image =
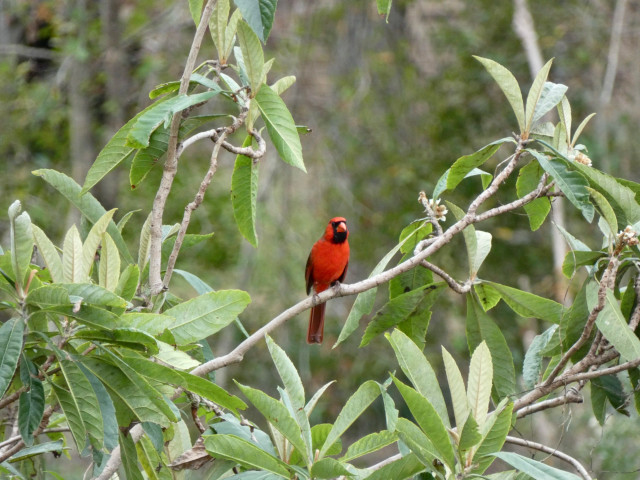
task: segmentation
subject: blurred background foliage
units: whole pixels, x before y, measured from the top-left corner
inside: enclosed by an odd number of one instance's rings
[[[271,148],[260,166],[258,229],[261,245],[255,250],[236,231],[229,200],[230,180],[234,157],[225,153],[204,203],[192,218],[189,233],[215,233],[212,239],[183,252],[176,267],[196,273],[214,288],[246,289],[254,300],[241,320],[251,332],[304,296],[304,266],[311,244],[320,236],[329,217],[340,215],[348,218],[352,253],[347,283],[364,278],[395,243],[402,228],[423,214],[416,198],[420,189],[430,193],[439,177],[454,160],[514,131],[513,115],[497,86],[472,55],[488,56],[512,70],[526,93],[531,75],[521,43],[512,26],[514,6],[511,1],[395,0],[388,23],[378,16],[372,0],[280,1],[265,56],[276,58],[269,80],[293,73],[298,80],[284,97],[297,122],[313,131],[301,138],[308,175],[282,165]],[[150,103],[147,94],[155,85],[180,78],[194,28],[186,1],[151,0],[6,0],[0,3],[0,153],[5,173],[0,178],[0,209],[4,211],[14,199],[20,199],[35,221],[56,241],[78,217],[69,204],[30,172],[38,168],[56,168],[81,182],[103,144],[132,116]],[[611,174],[639,182],[637,126],[640,122],[640,64],[637,52],[640,33],[640,4],[619,0],[625,7],[614,87],[609,98],[603,90],[616,2],[601,0],[561,2],[542,0],[530,5],[544,58],[556,57],[549,80],[567,85],[575,123],[594,111],[599,113],[582,137],[596,166]],[[316,410],[316,421],[334,417],[356,386],[370,377],[381,382],[395,365],[390,347],[381,337],[362,350],[356,335],[336,350],[330,350],[354,298],[344,298],[330,302],[324,344],[319,348],[305,345],[306,314],[275,333],[275,339],[295,361],[310,393],[331,379],[339,379]],[[479,228],[493,232],[493,250],[481,272],[482,277],[550,297],[555,293],[550,240],[551,222],[531,234],[526,216],[516,213],[487,222]],[[617,462],[620,452],[609,423],[596,429],[579,414],[570,423],[570,409],[536,419],[540,442],[563,447],[569,454],[593,453],[593,470],[634,470],[634,466]],[[124,165],[92,190],[106,208],[119,207],[118,217],[140,208],[124,231],[133,251],[137,251],[138,233],[153,200],[161,169],[157,167],[140,187],[131,190]],[[444,307],[434,312],[427,337],[426,352],[438,370],[441,343],[461,359],[467,359],[463,300],[450,293]],[[208,165],[207,145],[187,152],[182,158],[163,222],[178,223]],[[243,363],[217,372],[217,381],[230,388],[231,377],[275,394],[274,371],[264,346],[251,351]],[[499,307],[491,313],[505,333],[517,364],[521,363],[524,345],[540,327]],[[463,243],[453,243],[432,260],[462,279],[467,269]],[[585,225],[578,213],[567,209],[567,229],[593,247],[595,225]],[[477,179],[466,180],[448,199],[464,207],[481,188]],[[373,404],[379,411],[364,417],[355,427],[359,436],[384,427],[382,405]],[[212,347],[215,354],[225,353],[243,337],[230,326]],[[175,275],[173,291],[184,298],[196,294]],[[212,40],[206,40],[200,55],[201,61],[215,56]],[[6,245],[7,231],[0,230],[1,244]],[[574,294],[570,284],[562,289],[564,295]],[[384,285],[379,292],[380,303],[387,292]]]

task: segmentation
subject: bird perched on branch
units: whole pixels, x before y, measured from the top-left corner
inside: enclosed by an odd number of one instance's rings
[[[326,290],[331,286],[344,280],[347,272],[349,257],[348,231],[345,217],[335,217],[330,220],[323,235],[313,246],[307,261],[305,274],[306,282],[306,291],[308,295],[312,289],[317,294]],[[325,311],[325,302],[311,309],[307,338],[307,343],[322,343]]]

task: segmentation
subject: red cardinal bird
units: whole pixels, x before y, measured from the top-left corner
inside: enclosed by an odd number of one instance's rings
[[[305,274],[307,295],[313,286],[314,293],[319,293],[327,289],[337,282],[342,282],[346,276],[349,259],[348,231],[345,217],[335,217],[330,220],[323,235],[313,246],[307,261]],[[307,337],[307,343],[322,343],[324,322],[325,302],[312,308],[311,312]]]

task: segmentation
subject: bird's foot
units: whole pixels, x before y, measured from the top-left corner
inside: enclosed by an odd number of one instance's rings
[[[335,281],[331,286],[334,291],[334,292],[338,293],[339,292],[341,288],[341,284],[339,281]]]

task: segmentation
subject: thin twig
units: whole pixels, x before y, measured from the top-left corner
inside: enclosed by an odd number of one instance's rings
[[[462,284],[458,282],[441,268],[425,260],[421,261],[421,265],[439,276],[448,284],[451,289],[460,294],[463,294],[469,292],[471,288],[471,283]]]
[[[504,442],[536,450],[556,457],[572,465],[584,480],[592,480],[592,478],[583,466],[574,458],[554,448],[546,446],[545,445],[516,437],[511,436],[507,436]]]
[[[71,430],[67,427],[58,427],[54,428],[46,429],[39,433],[43,434],[56,433],[68,432]],[[0,449],[6,446],[21,440],[23,436],[19,435],[16,435],[0,443]]]
[[[551,408],[570,403],[583,403],[583,398],[575,388],[570,388],[568,392],[564,395],[547,400],[520,408],[517,412],[517,418],[519,419],[534,413]]]
[[[57,405],[53,406],[53,405],[47,408],[43,413],[43,417],[40,424],[36,430],[34,431],[33,436],[36,437],[41,434],[48,424],[51,416],[56,409]],[[21,438],[14,446],[0,453],[0,464],[6,460],[26,446],[24,442]]]

